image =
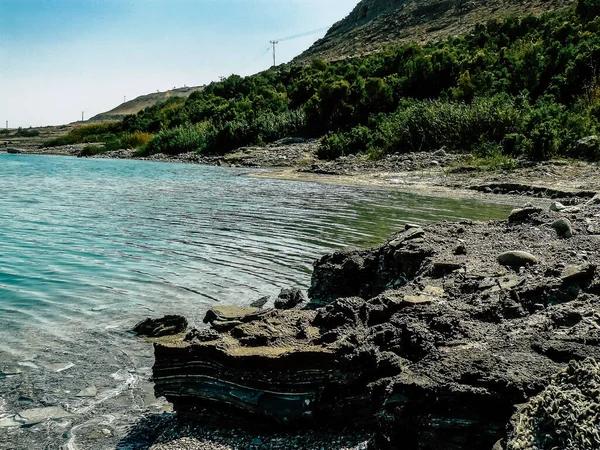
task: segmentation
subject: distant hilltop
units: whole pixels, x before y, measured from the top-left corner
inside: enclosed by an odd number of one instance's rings
[[[512,15],[539,14],[545,11],[563,8],[574,4],[573,0],[414,0],[362,0],[346,18],[334,24],[324,37],[296,58],[293,62],[301,62],[317,58],[333,60],[373,53],[388,45],[407,41],[418,42],[425,42],[463,34],[478,23],[484,23],[491,19]]]
[[[165,91],[167,92],[158,92],[140,96],[132,100],[126,102],[109,111],[96,115],[88,120],[91,121],[101,121],[122,120],[126,115],[135,114],[146,108],[165,101],[174,97],[188,98],[193,92],[203,89],[205,86],[197,86],[195,87],[186,87]]]

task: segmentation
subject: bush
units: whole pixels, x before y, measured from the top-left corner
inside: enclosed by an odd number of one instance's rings
[[[206,149],[207,143],[207,128],[206,124],[199,124],[197,125],[191,125],[181,126],[168,130],[163,130],[153,137],[146,147],[146,154],[152,154],[161,153],[173,155],[190,152],[202,152]]]
[[[514,132],[519,120],[519,112],[508,98],[501,99],[477,99],[471,104],[438,100],[430,101],[411,102],[383,120],[378,129],[378,139],[385,153],[435,150],[444,146],[457,151],[470,151],[483,140],[499,144],[506,135]]]
[[[127,133],[123,135],[120,139],[123,145],[123,148],[131,149],[135,149],[146,145],[153,139],[153,135],[149,133],[139,132],[135,132],[133,133]]]
[[[78,156],[83,157],[93,156],[102,153],[106,151],[104,147],[103,146],[93,145],[87,145],[80,151]]]
[[[584,20],[590,21],[600,15],[600,0],[578,0],[576,8],[577,15]]]
[[[67,135],[47,141],[42,145],[45,147],[51,147],[76,144],[81,143],[85,143],[104,142],[113,139],[121,132],[122,128],[121,122],[104,122],[102,123],[92,124],[78,127],[70,131]]]
[[[18,137],[36,137],[40,135],[40,131],[39,130],[31,129],[31,127],[28,129],[23,129],[20,127],[16,130],[15,136]]]

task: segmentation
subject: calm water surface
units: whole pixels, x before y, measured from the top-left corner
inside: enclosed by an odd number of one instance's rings
[[[344,247],[374,245],[407,222],[501,218],[508,214],[509,206],[421,197],[387,190],[261,179],[247,176],[250,170],[148,162],[0,154],[0,448],[59,448],[77,449],[127,447],[122,439],[129,425],[147,411],[160,411],[165,405],[153,398],[148,380],[152,363],[152,348],[127,332],[141,318],[169,313],[183,313],[194,323],[200,322],[208,308],[216,303],[245,305],[265,295],[276,295],[282,287],[308,287],[313,260],[323,253]],[[75,416],[29,427],[16,426],[19,412],[57,405]],[[94,386],[96,396],[76,396],[81,390]]]

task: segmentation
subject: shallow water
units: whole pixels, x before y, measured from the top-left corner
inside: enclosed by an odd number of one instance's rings
[[[0,449],[37,448],[114,448],[132,423],[146,411],[159,411],[166,406],[152,397],[149,378],[153,348],[127,332],[141,318],[177,312],[185,315],[194,323],[200,322],[207,308],[218,302],[245,305],[265,295],[276,295],[282,287],[308,287],[313,260],[323,253],[347,246],[373,246],[407,222],[505,218],[510,207],[470,201],[426,198],[388,190],[252,178],[249,170],[148,162],[0,154]],[[27,427],[16,426],[24,421],[15,413],[57,405],[74,416]],[[97,395],[85,397],[75,395],[93,385]]]

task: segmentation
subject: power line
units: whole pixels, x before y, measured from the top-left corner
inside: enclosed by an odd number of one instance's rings
[[[279,42],[296,39],[302,37],[318,33],[324,31],[328,30],[331,26],[326,26],[328,27],[325,27],[309,31],[295,35],[290,36],[278,39],[276,40]]]
[[[329,29],[331,27],[324,27],[295,35],[294,35],[270,41],[272,45],[273,51],[273,66],[276,67],[276,45],[282,42],[288,41],[318,33]]]

